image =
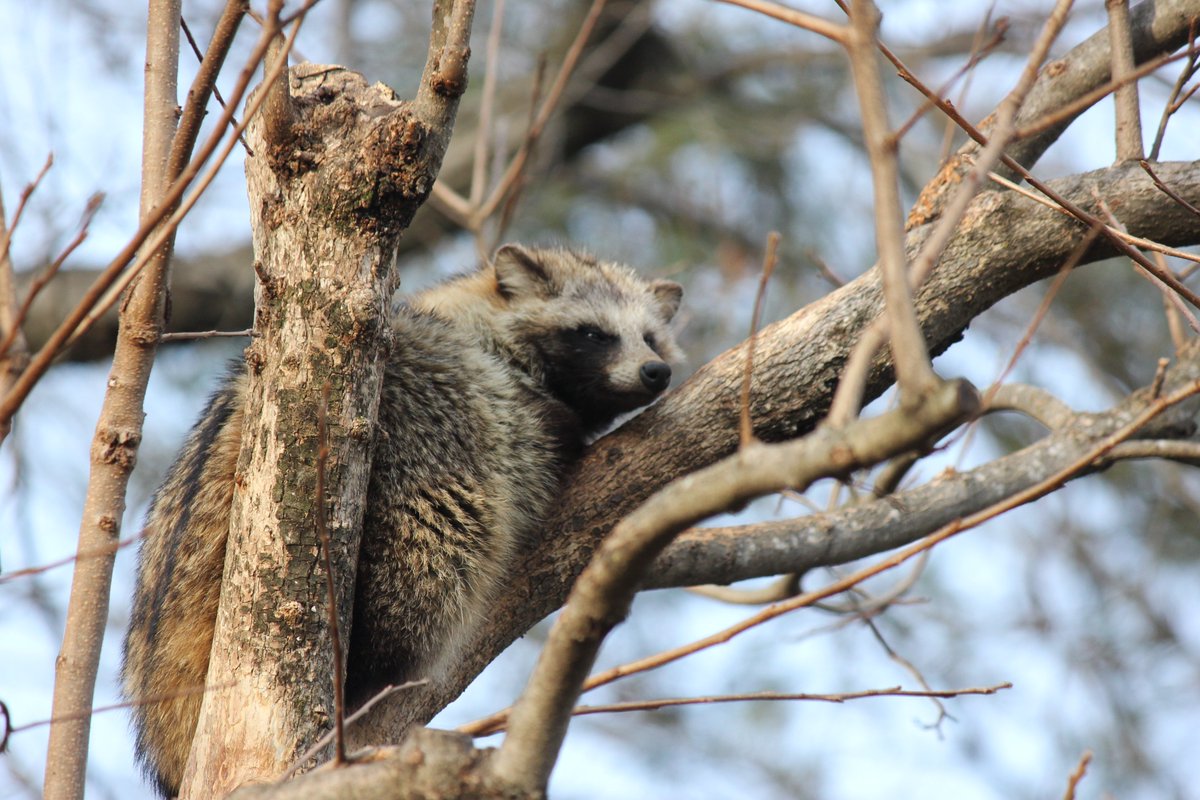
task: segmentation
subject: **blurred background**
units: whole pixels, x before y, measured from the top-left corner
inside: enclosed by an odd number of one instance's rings
[[[760,691],[834,692],[917,684],[904,659],[935,689],[1014,683],[1001,694],[944,701],[883,698],[846,703],[742,703],[590,717],[574,722],[550,789],[557,798],[1058,798],[1085,749],[1094,754],[1081,797],[1196,798],[1194,767],[1200,718],[1199,480],[1194,471],[1164,464],[1123,464],[939,547],[907,600],[871,622],[810,609],[775,621],[722,646],[585,697],[586,702]],[[811,34],[744,10],[704,0],[611,1],[503,219],[473,237],[430,202],[401,244],[400,266],[406,291],[468,267],[500,241],[571,242],[686,286],[681,377],[746,336],[767,232],[781,232],[780,262],[767,294],[766,320],[784,317],[870,267],[873,258],[870,180],[846,58],[837,48]],[[36,309],[28,330],[35,343],[89,271],[102,267],[136,229],[145,9],[115,0],[0,0],[0,186],[8,215],[52,151],[55,163],[29,202],[11,248],[18,270],[42,269],[74,235],[89,195],[106,194],[87,239]],[[0,568],[8,572],[67,558],[74,550],[87,477],[88,450],[107,375],[112,328],[101,326],[37,387],[0,450]],[[1158,358],[1172,353],[1159,292],[1120,261],[1089,266],[1070,277],[1010,379],[1041,385],[1080,410],[1101,410],[1152,378]],[[949,93],[968,118],[982,119],[1011,88],[1052,2],[895,0],[884,4],[883,38],[929,86],[948,80],[1006,18],[1005,39]],[[252,274],[244,181],[239,164],[231,161],[179,231],[172,329],[241,329],[250,325]],[[426,53],[431,4],[383,0],[323,0],[310,15],[297,41],[297,58],[349,66],[412,97]],[[71,574],[66,566],[0,584],[0,695],[17,726],[46,719]],[[507,0],[496,59],[497,105],[488,134],[495,150],[512,151],[524,136],[535,91],[551,81],[590,4],[579,0]],[[137,531],[146,503],[227,362],[239,356],[245,341],[220,339],[164,346],[150,384],[144,440],[129,497],[125,536]],[[753,612],[676,590],[645,593],[601,653],[600,668],[704,636]],[[981,316],[935,366],[986,387],[998,377],[1046,290],[1038,284]],[[125,711],[98,713],[92,727],[90,790],[95,797],[150,797],[135,767]],[[510,703],[525,681],[543,635],[540,627],[509,649],[435,725],[458,725]],[[1034,170],[1045,178],[1099,168],[1114,160],[1111,101],[1081,116]],[[441,177],[467,193],[493,5],[483,2],[476,15],[471,81]],[[906,134],[901,147],[904,194],[910,201],[962,136],[927,114]],[[966,468],[1017,448],[1041,435],[1035,425],[990,417],[970,442],[909,477],[926,480],[947,464]],[[40,795],[47,727],[15,733],[0,763],[0,798]],[[96,704],[118,703],[119,652],[132,588],[135,547],[120,552]],[[1170,122],[1161,159],[1197,159],[1195,100]],[[1105,26],[1103,2],[1079,2],[1052,54],[1059,55]],[[1142,117],[1150,141],[1178,67],[1141,81]],[[223,3],[188,0],[184,16],[202,48]],[[920,97],[888,73],[894,125],[920,107]],[[794,499],[753,503],[738,522],[806,513]],[[219,85],[228,89],[259,31],[248,20]],[[834,3],[807,2],[794,5],[839,20]],[[196,68],[184,45],[182,88]]]

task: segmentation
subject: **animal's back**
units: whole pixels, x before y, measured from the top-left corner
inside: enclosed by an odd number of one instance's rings
[[[396,319],[398,345],[385,376],[369,491],[370,502],[365,513],[347,677],[347,700],[354,707],[391,682],[414,677],[435,666],[432,661],[450,656],[455,643],[440,641],[440,632],[463,631],[483,610],[527,531],[536,523],[556,492],[565,452],[552,420],[565,410],[533,391],[512,369],[433,317],[407,313]]]

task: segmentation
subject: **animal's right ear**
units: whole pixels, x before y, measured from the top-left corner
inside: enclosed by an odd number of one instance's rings
[[[553,296],[554,288],[549,275],[540,259],[539,254],[517,244],[505,244],[498,249],[493,259],[493,266],[500,294],[508,300],[523,298],[547,298]]]

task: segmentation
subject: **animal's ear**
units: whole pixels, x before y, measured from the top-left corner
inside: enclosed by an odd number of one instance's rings
[[[539,253],[517,244],[505,244],[498,249],[493,259],[493,266],[500,294],[507,299],[532,298],[547,298],[554,295],[553,284]]]
[[[683,292],[682,286],[676,282],[663,280],[658,280],[650,283],[650,289],[655,298],[664,322],[669,322],[675,315],[680,305]]]

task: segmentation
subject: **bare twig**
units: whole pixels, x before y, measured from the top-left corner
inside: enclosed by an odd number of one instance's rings
[[[1004,149],[1013,137],[1013,126],[1024,100],[1037,78],[1037,71],[1063,26],[1072,3],[1068,0],[1059,0],[1047,20],[1015,86],[997,109],[993,136],[978,155],[974,168],[963,177],[961,185],[942,211],[936,228],[926,240],[914,261],[904,289],[921,285],[932,271],[992,165],[1003,158]],[[894,323],[886,311],[892,300],[890,296],[885,301],[885,314],[864,330],[852,353],[832,402],[829,416],[832,424],[843,424],[857,414],[864,390],[871,361]],[[880,51],[900,69],[902,77],[911,82],[917,80],[884,44],[878,43]],[[927,99],[941,107],[947,104],[937,95],[926,92]],[[924,363],[929,364],[922,336],[921,341]],[[893,338],[893,351],[897,344]],[[900,357],[894,352],[894,360]]]
[[[478,207],[482,201],[486,187],[485,183],[490,159],[489,152],[489,139],[492,135],[492,119],[496,88],[498,80],[499,61],[505,6],[504,0],[495,0],[491,26],[487,42],[487,53],[485,63],[485,74],[474,148],[471,182],[468,203],[470,208]]]
[[[769,585],[758,589],[745,589],[716,585],[701,585],[687,588],[692,593],[722,602],[737,605],[761,605],[780,601],[796,595],[799,590],[801,576],[794,573],[780,576]]]
[[[747,446],[754,438],[750,412],[751,385],[753,369],[754,349],[766,288],[776,264],[780,234],[772,231],[768,236],[763,265],[753,310],[749,335],[746,344],[746,355],[741,397],[740,422],[740,440],[742,448]]]
[[[1134,267],[1136,272],[1155,286],[1162,294],[1169,306],[1186,319],[1189,325],[1196,333],[1200,334],[1200,322],[1177,294],[1171,291],[1161,276],[1169,276],[1176,281],[1181,283],[1178,277],[1166,267],[1165,262],[1154,264],[1155,271],[1147,270],[1140,262],[1135,262]],[[1093,196],[1097,206],[1108,221],[1108,227],[1125,232],[1125,227],[1113,214],[1106,201],[1093,189]]]
[[[1114,96],[1116,112],[1116,152],[1118,161],[1141,159],[1144,154],[1141,126],[1138,89],[1136,81],[1127,81],[1117,88]],[[1135,65],[1130,24],[1128,0],[1106,0],[1111,59],[1112,82],[1120,82],[1133,72]]]
[[[1156,71],[1163,66],[1186,57],[1187,53],[1162,54],[1138,66],[1119,80],[1110,80],[1085,93],[1036,119],[1019,127],[1014,136],[1015,142],[1035,137],[1072,119],[1104,98],[1130,83],[1135,82]]]
[[[870,631],[875,639],[890,659],[911,675],[923,688],[936,709],[938,715],[935,721],[924,726],[928,729],[936,729],[941,735],[941,724],[948,718],[953,719],[941,701],[943,696],[933,692],[929,684],[920,670],[910,661],[893,648],[883,635],[872,616],[864,615],[864,623]],[[919,576],[928,560],[929,551],[925,551],[914,572],[913,582]],[[1012,688],[1010,683],[1002,688]]]
[[[1200,217],[1200,209],[1190,203],[1176,192],[1166,185],[1156,174],[1147,160],[1143,159],[1139,161],[1140,166],[1146,171],[1157,188],[1182,207],[1186,209],[1191,213]]]
[[[992,388],[986,398],[985,412],[990,413],[1008,410],[1021,412],[1053,431],[1063,431],[1079,421],[1079,415],[1068,405],[1051,393],[1041,388],[1026,384],[998,384]]]
[[[275,71],[275,75],[269,82],[265,80],[261,90],[268,96],[262,108],[264,137],[271,147],[285,148],[292,136],[292,128],[295,115],[292,102],[287,68]],[[267,0],[268,23],[267,28],[275,32],[268,46],[265,63],[286,63],[290,47],[282,36],[280,18],[284,0]]]
[[[1193,267],[1200,266],[1200,255],[1128,234],[1128,232],[1109,226],[1098,219],[1095,221],[1101,224],[1106,237],[1116,237],[1133,247],[1155,252],[1192,262]],[[995,173],[988,173],[989,180],[1041,205],[1055,210],[1065,216],[1073,216],[1071,213],[1047,197],[1013,182]],[[1186,279],[1190,273],[1180,274],[1180,280]]]
[[[1104,234],[1116,249],[1136,262],[1168,286],[1195,307],[1200,308],[1200,296],[1183,284],[1174,275],[1161,270],[1121,236],[1079,206],[1056,192],[1045,183],[1034,176],[1024,166],[1008,155],[1003,155],[1001,161],[1010,169],[1069,214],[1090,227],[1100,225]],[[902,77],[929,98],[950,118],[976,142],[986,147],[988,140],[976,127],[963,117],[954,107],[935,95],[923,84],[892,54],[890,58],[902,69]]]
[[[851,5],[851,29],[847,44],[859,105],[872,175],[875,201],[875,234],[884,298],[884,313],[887,317],[894,365],[902,403],[915,403],[939,380],[933,372],[925,342],[917,322],[906,265],[903,218],[896,161],[897,143],[888,126],[886,97],[876,56],[877,34],[880,18],[879,11],[871,0],[855,0]],[[841,417],[834,424],[844,424],[847,418]]]
[[[1150,388],[1151,397],[1157,399],[1161,394],[1162,387],[1166,377],[1166,372],[1170,362],[1168,358],[1160,358],[1157,363],[1155,375]]]
[[[0,360],[4,357],[16,342],[34,301],[41,291],[52,280],[68,257],[87,238],[90,222],[99,208],[104,198],[104,194],[96,193],[88,201],[76,235],[45,270],[37,278],[32,281],[27,291],[26,296],[11,323],[7,335],[0,344]]]
[[[1063,796],[1064,800],[1074,800],[1078,786],[1085,775],[1088,767],[1093,756],[1091,751],[1085,751],[1081,756],[1076,766],[1069,775],[1067,787]]]
[[[1190,26],[1188,46],[1185,52],[1186,60],[1173,86],[1162,113],[1148,159],[1157,162],[1165,135],[1166,127],[1171,116],[1181,108],[1183,103],[1199,87],[1195,86],[1185,94],[1184,87],[1196,74],[1200,66],[1200,53],[1196,47],[1196,36],[1197,20],[1193,19]]]
[[[985,42],[978,41],[985,31],[981,29],[968,60],[936,89],[938,96],[946,96],[957,81],[965,75],[969,75],[974,68],[992,53],[994,49],[1004,42],[1007,31],[1007,24],[998,24],[990,39]],[[936,106],[926,98],[902,125],[898,127],[894,135],[897,140],[902,139],[913,126],[931,110]],[[961,95],[958,104],[962,105]]]
[[[7,222],[2,193],[0,190],[0,337],[4,337],[0,349],[0,396],[4,395],[27,367],[28,361],[28,348],[23,331],[23,314],[17,307],[15,274],[10,251],[11,239],[28,199],[52,164],[53,158],[52,153],[34,181],[27,185],[21,193],[11,226]],[[11,429],[11,419],[0,420],[0,442],[4,441]],[[31,289],[27,298],[34,293]]]
[[[400,692],[428,684],[427,678],[398,685],[391,685],[384,687],[353,713],[346,717],[345,725],[351,725],[360,719],[379,703]],[[285,781],[291,778],[306,764],[334,739],[335,732],[331,730],[322,736],[289,767],[277,780]]]
[[[528,160],[550,117],[555,110],[587,42],[598,21],[607,0],[594,0],[576,37],[568,49],[558,73],[519,149],[510,162],[502,177],[482,204],[473,209],[472,217],[473,229],[477,230],[485,220],[491,217],[518,183]]]
[[[4,213],[0,213],[0,240],[0,258],[5,262],[9,262],[11,239],[20,221],[29,198],[36,189],[53,164],[53,153],[49,153],[40,171],[31,182],[24,187],[19,197],[18,204],[10,225],[3,220]]]
[[[1127,423],[1099,441],[1080,457],[1048,477],[1002,500],[952,522],[931,533],[922,540],[894,553],[877,563],[840,578],[826,586],[774,605],[736,624],[695,642],[595,674],[586,680],[583,691],[587,691],[629,675],[650,670],[678,660],[700,650],[723,643],[773,618],[840,593],[902,563],[942,542],[1016,507],[1036,500],[1057,489],[1070,478],[1106,456],[1165,410],[1200,393],[1200,381],[1193,381],[1179,389],[1150,403]]]
[[[253,329],[245,329],[237,331],[221,331],[215,330],[199,332],[176,332],[164,333],[160,338],[160,342],[190,341],[224,337],[237,338],[252,337],[254,333]]]
[[[768,0],[721,0],[727,3],[745,8],[809,31],[844,45],[850,36],[849,27],[835,23],[814,15],[801,12]]]
[[[180,22],[182,31],[198,61],[203,64],[204,56],[185,19],[181,16]],[[226,109],[226,103],[219,89],[214,83],[212,87],[213,96],[222,108]],[[239,133],[238,138],[248,155],[253,156],[253,151],[246,141],[243,134]],[[238,124],[236,115],[230,115],[229,121],[232,126],[236,128]],[[230,11],[230,6],[226,6],[226,12]],[[220,38],[214,35],[214,39]],[[244,1],[240,5],[245,5]]]
[[[951,698],[973,695],[990,695],[1012,688],[1012,683],[1005,682],[991,686],[948,690],[906,690],[898,686],[886,688],[831,694],[759,692],[684,698],[666,698],[599,705],[579,705],[572,710],[572,716],[654,710],[672,707],[747,702],[778,701],[813,701],[839,704],[854,700],[885,697],[930,698]],[[459,732],[474,736],[485,736],[505,731],[505,720],[494,720],[491,725],[484,725],[485,719],[458,727]]]
[[[809,250],[806,254],[817,266],[819,274],[835,289],[845,285],[846,281],[834,272],[828,264],[816,250]]]
[[[0,574],[0,585],[21,578],[39,574],[89,558],[109,556],[120,549],[140,541],[148,532],[144,529],[138,533],[110,544],[106,544],[94,551],[80,551],[60,559],[34,567],[30,567]]]

